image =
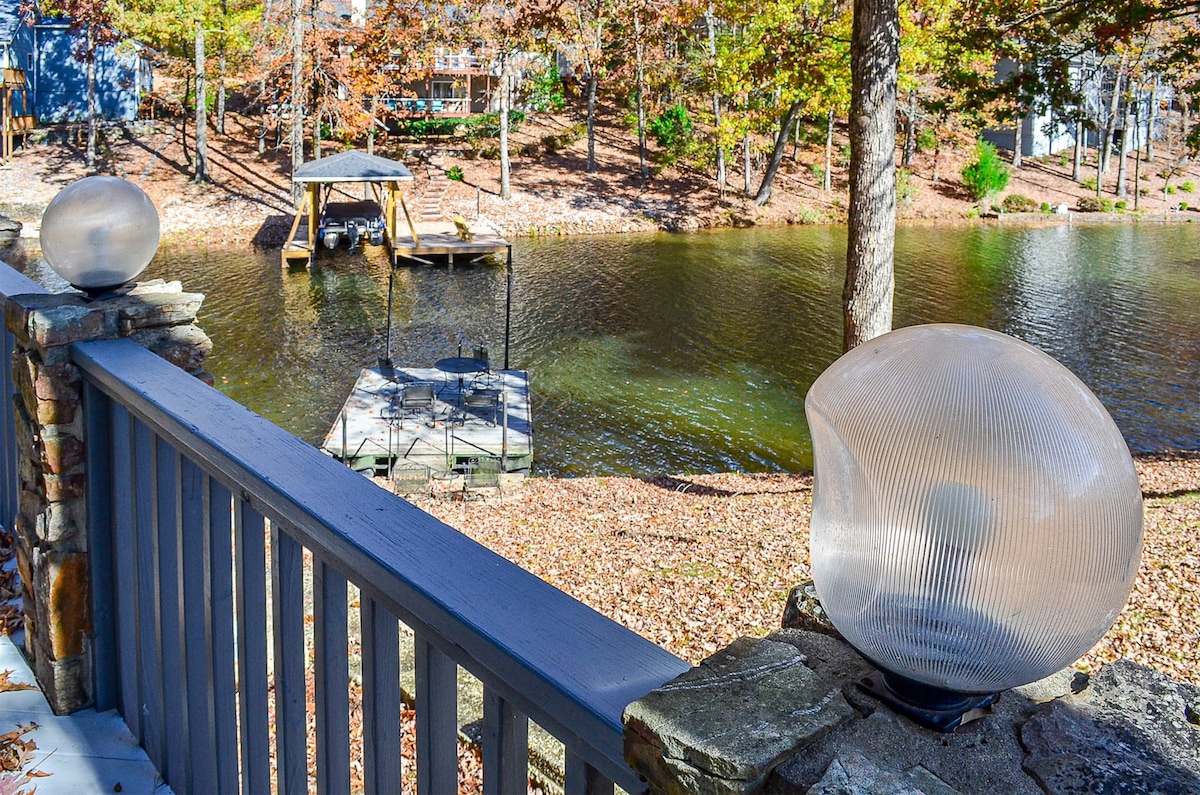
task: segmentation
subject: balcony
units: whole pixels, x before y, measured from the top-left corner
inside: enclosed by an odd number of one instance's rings
[[[403,116],[465,117],[471,115],[471,101],[469,97],[444,98],[418,97],[382,97],[377,100],[379,107]]]
[[[484,792],[525,792],[528,774],[530,719],[562,742],[567,793],[643,792],[645,785],[622,759],[622,713],[626,705],[689,668],[685,663],[327,457],[129,339],[67,340],[59,337],[54,352],[28,358],[40,366],[61,356],[78,371],[86,455],[78,464],[84,493],[90,601],[75,612],[90,612],[84,658],[90,661],[91,707],[119,717],[174,792],[351,792],[400,792],[402,780],[415,779],[416,792],[440,794],[457,790],[457,693],[460,670],[478,680],[483,691],[482,750]],[[7,400],[0,424],[0,515],[11,518],[26,509],[20,479],[32,438],[20,431],[21,399]],[[41,288],[0,262],[0,296],[12,318],[55,303]],[[415,773],[401,765],[401,707],[407,699],[415,711]],[[67,336],[77,334],[104,304],[74,301]],[[3,352],[7,362],[32,342],[5,330]],[[402,697],[403,645],[412,648],[412,679]],[[315,719],[315,774],[310,774],[306,720]],[[7,396],[18,394],[12,367],[0,371]],[[352,716],[363,728],[361,743],[352,743]]]

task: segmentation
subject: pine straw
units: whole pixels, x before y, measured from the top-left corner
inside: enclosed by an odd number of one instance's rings
[[[656,478],[532,479],[505,492],[503,503],[421,502],[421,507],[509,559],[608,616],[694,664],[743,635],[763,636],[779,626],[788,590],[809,576],[808,542],[812,476],[721,474]],[[1146,499],[1144,555],[1130,600],[1111,631],[1077,664],[1087,671],[1122,655],[1189,683],[1200,684],[1200,670],[1188,663],[1200,658],[1200,608],[1200,453],[1143,457],[1136,462]]]

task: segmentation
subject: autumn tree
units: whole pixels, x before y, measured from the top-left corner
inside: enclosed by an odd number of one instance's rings
[[[119,9],[108,0],[49,0],[42,5],[43,12],[50,16],[64,16],[75,39],[74,57],[85,65],[87,138],[86,149],[86,166],[89,172],[94,172],[96,167],[99,112],[96,93],[96,58],[99,48],[117,43],[122,38],[117,28],[117,20]]]

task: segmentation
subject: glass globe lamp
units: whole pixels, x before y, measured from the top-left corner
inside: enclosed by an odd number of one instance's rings
[[[1050,356],[1014,338],[984,329],[958,325],[928,325],[901,329],[862,344],[840,358],[816,380],[805,400],[813,442],[815,479],[811,531],[812,572],[820,602],[845,639],[881,669],[884,687],[871,688],[925,724],[945,731],[956,727],[965,712],[990,703],[1000,691],[1038,680],[1075,662],[1105,634],[1126,602],[1139,562],[1142,540],[1142,507],[1139,483],[1128,448],[1107,411],[1081,381]]]
[[[49,265],[70,284],[91,296],[97,296],[114,290],[132,281],[145,269],[157,250],[160,231],[157,210],[145,192],[128,181],[113,176],[91,176],[76,181],[58,193],[45,210],[41,223],[40,240],[42,251]]]

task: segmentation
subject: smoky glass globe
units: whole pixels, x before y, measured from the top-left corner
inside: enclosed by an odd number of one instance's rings
[[[157,250],[160,231],[157,210],[145,192],[126,180],[110,176],[92,176],[76,181],[58,193],[45,210],[41,223],[40,240],[43,254],[49,265],[71,285],[90,293],[102,292],[132,281],[145,269]]]
[[[1105,634],[1126,602],[1139,563],[1142,541],[1142,503],[1138,479],[1126,444],[1105,408],[1080,380],[1046,353],[1002,333],[960,325],[929,325],[900,329],[860,345],[839,359],[816,380],[805,401],[813,441],[815,478],[811,532],[812,572],[820,601],[845,639],[882,669],[923,685],[966,694],[993,693],[1038,680],[1075,662]]]

